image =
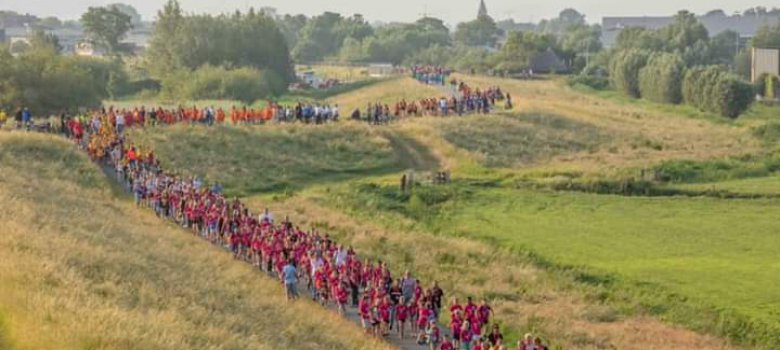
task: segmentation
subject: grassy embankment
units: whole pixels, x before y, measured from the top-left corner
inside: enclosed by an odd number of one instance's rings
[[[766,141],[756,137],[750,125],[688,115],[641,102],[637,105],[574,91],[551,82],[488,81],[489,85],[500,84],[514,95],[520,107],[508,114],[461,119],[422,118],[367,132],[381,139],[390,135],[412,141],[409,148],[432,154],[445,167],[455,170],[456,184],[442,189],[419,188],[414,196],[399,196],[394,189],[398,174],[342,186],[333,181],[270,206],[283,206],[295,219],[302,216],[311,224],[329,228],[364,253],[392,261],[394,266],[412,267],[427,279],[438,278],[447,286],[458,285],[462,294],[489,296],[500,308],[501,321],[515,332],[536,331],[567,348],[722,348],[727,346],[710,338],[664,325],[645,316],[652,316],[760,348],[772,348],[776,341],[777,317],[766,309],[775,306],[778,287],[766,274],[778,272],[767,247],[778,246],[773,236],[775,200],[741,201],[718,199],[666,198],[653,199],[513,189],[517,179],[568,181],[589,176],[610,179],[667,162],[708,162],[730,156],[764,153]],[[357,104],[381,96],[391,85],[395,95],[408,91],[397,86],[400,80],[385,87],[376,86],[337,98]],[[161,152],[164,159],[186,142],[187,135],[170,139],[170,150]],[[255,134],[245,142],[262,146],[268,135]],[[235,172],[216,171],[218,181],[230,182]],[[200,174],[225,168],[207,160]],[[218,153],[238,164],[244,160],[238,153]],[[266,171],[257,162],[244,167],[249,173]],[[732,292],[745,281],[746,299]],[[267,197],[256,197],[256,206],[268,206]],[[302,162],[290,172],[307,173]],[[178,162],[185,169],[191,169],[194,163]],[[485,278],[507,273],[506,279]],[[350,215],[333,212],[334,207]]]
[[[306,301],[286,305],[279,283],[263,277],[247,265],[234,262],[229,255],[187,234],[180,229],[163,223],[147,211],[134,208],[128,200],[115,198],[105,177],[83,154],[61,139],[55,137],[0,133],[0,219],[3,223],[0,247],[0,347],[4,349],[379,349],[390,348],[364,336],[357,326]]]

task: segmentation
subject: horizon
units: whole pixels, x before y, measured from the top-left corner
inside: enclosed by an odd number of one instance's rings
[[[263,3],[241,0],[220,2],[216,3],[203,0],[179,0],[182,7],[187,13],[202,13],[217,14],[233,12],[237,10],[246,11],[251,7],[258,9],[268,7],[275,8],[278,14],[303,14],[309,16],[317,15],[327,11],[339,13],[346,16],[360,14],[371,23],[411,22],[426,15],[441,19],[451,25],[473,19],[476,15],[480,0],[470,0],[451,5],[444,0],[429,0],[421,4],[410,0],[400,0],[401,5],[408,4],[412,6],[398,6],[398,1],[391,3],[369,4],[358,6],[350,5],[350,0],[333,0],[327,3],[321,3],[311,0],[313,4],[292,4],[279,0],[273,0]],[[644,17],[671,16],[681,10],[687,10],[699,16],[713,10],[722,10],[728,15],[754,7],[762,6],[771,9],[779,4],[766,1],[760,1],[750,6],[736,0],[692,1],[683,5],[677,2],[663,0],[659,2],[639,4],[629,4],[616,0],[582,0],[575,6],[567,5],[567,1],[523,1],[519,3],[508,0],[486,0],[489,14],[497,21],[512,19],[516,22],[538,22],[544,19],[555,18],[562,9],[572,8],[586,15],[586,20],[590,23],[600,23],[604,17]],[[31,14],[42,18],[53,16],[63,20],[76,20],[91,6],[102,6],[123,1],[101,0],[73,0],[66,4],[50,4],[45,1],[32,2],[20,0],[9,0],[0,10],[9,10],[24,14]],[[142,16],[144,21],[152,21],[167,0],[124,1],[135,7]],[[399,7],[403,9],[412,8],[412,10],[402,11]],[[608,7],[612,11],[603,11]],[[532,11],[525,11],[530,6]]]

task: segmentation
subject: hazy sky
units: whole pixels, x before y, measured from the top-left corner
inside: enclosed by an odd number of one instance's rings
[[[229,12],[239,9],[246,9],[252,6],[256,8],[268,6],[277,8],[280,13],[303,13],[309,15],[320,13],[327,10],[346,14],[361,13],[370,21],[410,21],[420,17],[424,12],[452,23],[470,19],[476,16],[479,0],[179,0],[187,12],[207,12],[214,13]],[[775,0],[576,0],[486,0],[490,15],[499,20],[512,17],[518,21],[535,21],[556,16],[563,8],[572,7],[586,14],[589,22],[598,22],[604,16],[645,15],[670,15],[681,9],[687,9],[696,13],[703,13],[712,9],[722,9],[728,13],[754,6],[780,6],[780,1]],[[117,2],[119,0],[0,0],[0,10],[11,10],[43,16],[55,15],[62,18],[75,19],[89,7]],[[146,19],[151,19],[166,0],[126,0],[122,2],[134,5]]]

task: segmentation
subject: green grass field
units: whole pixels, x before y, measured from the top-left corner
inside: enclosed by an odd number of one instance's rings
[[[780,200],[731,200],[708,198],[667,197],[649,198],[495,188],[460,183],[449,187],[424,187],[412,196],[397,196],[394,187],[372,187],[360,186],[341,192],[340,201],[354,208],[373,208],[378,211],[398,212],[417,223],[413,226],[441,235],[483,241],[493,246],[536,257],[538,263],[564,270],[572,268],[584,271],[587,283],[606,284],[628,290],[638,304],[624,305],[632,313],[641,310],[699,329],[722,333],[744,343],[763,347],[780,342],[780,316],[775,312],[780,306],[780,281],[773,277],[780,275],[777,253],[780,237],[776,234],[780,215]],[[732,317],[746,321],[744,333],[735,334],[734,325],[718,319],[733,312]],[[703,312],[689,315],[692,308]],[[681,297],[682,303],[671,302]]]
[[[770,195],[780,195],[780,176],[776,175],[775,176],[748,178],[724,181],[674,185],[673,187],[685,190],[698,191],[727,192],[741,194]]]

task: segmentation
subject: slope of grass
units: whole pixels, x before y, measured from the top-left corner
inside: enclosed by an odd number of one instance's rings
[[[513,116],[499,115],[470,117],[466,119],[451,119],[441,124],[444,139],[456,146],[472,152],[484,165],[492,167],[514,167],[527,166],[540,161],[547,161],[557,156],[595,150],[608,140],[608,136],[597,128],[585,123],[575,121],[565,118],[546,115],[529,114]]]
[[[780,237],[776,234],[780,215],[780,202],[773,200],[724,200],[708,198],[647,198],[593,195],[577,193],[560,193],[480,187],[461,183],[450,187],[422,189],[411,196],[396,196],[390,187],[359,187],[343,198],[357,208],[372,206],[378,211],[395,211],[403,214],[428,230],[445,235],[486,241],[494,246],[534,256],[537,263],[554,269],[574,267],[588,271],[580,280],[585,283],[612,286],[606,293],[629,293],[631,309],[641,310],[692,328],[724,336],[747,345],[771,349],[780,343],[780,316],[774,310],[780,309],[780,282],[774,276],[780,275],[780,266],[776,261]]]
[[[227,254],[174,227],[164,224],[145,210],[137,209],[128,201],[115,199],[99,169],[68,143],[59,139],[40,135],[0,134],[0,219],[3,223],[0,249],[0,348],[29,349],[390,349],[362,335],[359,327],[309,302],[286,304],[279,283],[264,277],[245,264],[237,263]]]
[[[297,189],[307,184],[333,181],[356,177],[361,175],[394,172],[404,169],[404,160],[397,156],[388,140],[375,134],[367,125],[344,125],[305,126],[295,125],[269,125],[261,127],[201,127],[179,126],[132,132],[132,138],[140,147],[153,149],[168,168],[185,170],[190,174],[221,182],[230,193],[238,195],[273,190]]]
[[[391,105],[391,111],[393,105],[397,102],[406,99],[407,101],[418,100],[422,98],[427,98],[447,95],[437,88],[422,84],[411,78],[407,77],[399,77],[386,80],[368,87],[328,98],[329,102],[338,104],[341,108],[343,116],[348,117],[354,109],[360,109],[361,113],[365,113],[367,103],[386,103]]]
[[[515,111],[523,113],[537,113],[561,116],[588,123],[611,135],[613,139],[611,146],[594,153],[581,154],[575,159],[569,159],[543,165],[550,170],[563,169],[599,174],[614,168],[636,168],[647,167],[669,159],[707,159],[763,152],[762,142],[752,135],[750,128],[743,127],[740,123],[708,116],[682,106],[664,106],[642,101],[632,101],[578,91],[565,86],[562,81],[524,81],[487,77],[455,75],[475,86],[500,86],[512,95],[515,101]]]

